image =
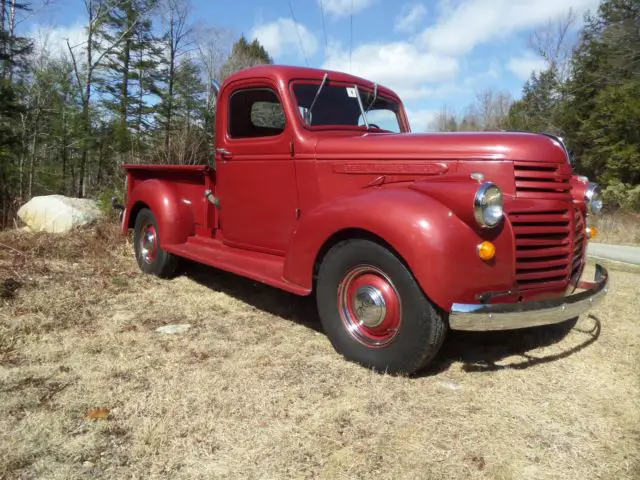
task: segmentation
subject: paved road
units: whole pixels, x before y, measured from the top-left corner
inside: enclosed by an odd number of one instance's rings
[[[626,246],[596,243],[589,243],[587,252],[589,256],[624,262],[633,264],[640,265],[640,247]]]

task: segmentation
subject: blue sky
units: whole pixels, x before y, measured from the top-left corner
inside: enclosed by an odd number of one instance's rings
[[[531,72],[541,67],[542,61],[527,48],[527,41],[532,31],[572,8],[580,20],[587,10],[596,10],[598,0],[318,0],[291,0],[294,18],[287,0],[241,0],[220,2],[213,0],[191,0],[193,5],[193,19],[196,23],[207,24],[229,29],[236,34],[259,39],[278,63],[321,67],[352,72],[390,87],[397,91],[405,102],[414,130],[424,130],[438,110],[444,105],[458,112],[474,101],[476,93],[487,88],[509,91],[516,98]],[[84,3],[80,0],[57,0],[30,19],[31,28],[47,26],[54,31],[53,38],[71,37],[82,27]],[[326,28],[326,42],[322,18],[323,10]],[[353,28],[351,32],[351,12],[353,12]],[[354,37],[350,54],[351,33]]]

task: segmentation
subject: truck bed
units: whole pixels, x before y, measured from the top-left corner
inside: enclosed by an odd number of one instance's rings
[[[210,204],[205,195],[205,191],[209,190],[215,195],[215,172],[207,165],[149,165],[127,164],[122,167],[128,172],[127,185],[128,197],[131,198],[132,192],[142,183],[149,180],[161,181],[180,204],[184,205],[189,210],[195,226],[195,234],[211,238],[215,235],[217,219],[216,209]],[[159,190],[157,195],[162,195]]]
[[[213,195],[215,191],[215,171],[204,165],[126,165],[122,167],[128,172],[128,191],[130,199],[133,191],[145,181],[154,181],[154,188],[151,194],[156,202],[156,215],[162,215],[162,208],[167,204],[179,204],[184,214],[174,219],[189,217],[193,219],[193,232],[183,241],[167,241],[160,235],[161,247],[172,254],[230,272],[300,295],[308,295],[311,291],[283,280],[284,256],[234,247],[225,243],[222,233],[218,228],[218,209],[207,199],[205,192],[210,189]],[[134,227],[130,220],[128,228]]]

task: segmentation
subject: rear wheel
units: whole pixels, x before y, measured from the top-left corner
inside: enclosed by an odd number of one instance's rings
[[[436,356],[445,338],[447,327],[442,315],[425,296],[408,269],[391,251],[372,241],[357,239],[338,244],[327,253],[320,268],[317,285],[317,296],[318,310],[324,329],[336,350],[347,359],[378,370],[390,373],[413,373],[423,367]]]
[[[151,210],[145,208],[140,211],[136,218],[134,230],[134,246],[136,259],[139,266],[143,272],[156,275],[163,278],[169,278],[175,273],[178,263],[178,257],[167,252],[160,248],[160,234],[156,218]]]

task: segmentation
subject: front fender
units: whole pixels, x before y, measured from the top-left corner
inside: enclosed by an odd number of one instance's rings
[[[195,226],[192,212],[180,197],[173,184],[157,179],[148,179],[135,186],[128,198],[127,207],[123,221],[123,228],[127,228],[132,220],[130,216],[143,204],[149,207],[155,215],[160,233],[161,246],[175,244],[184,243],[189,235],[194,235]]]
[[[404,188],[386,188],[373,190],[322,205],[302,217],[292,239],[285,262],[284,275],[287,281],[312,289],[315,259],[325,243],[334,235],[344,230],[357,229],[370,232],[392,246],[408,266],[426,295],[442,309],[449,311],[453,303],[477,302],[476,294],[491,291],[502,291],[511,289],[515,283],[513,234],[508,220],[495,229],[480,232],[472,228],[447,207],[426,193]],[[491,262],[484,262],[477,255],[477,245],[484,240],[490,240],[496,245],[497,255]]]

